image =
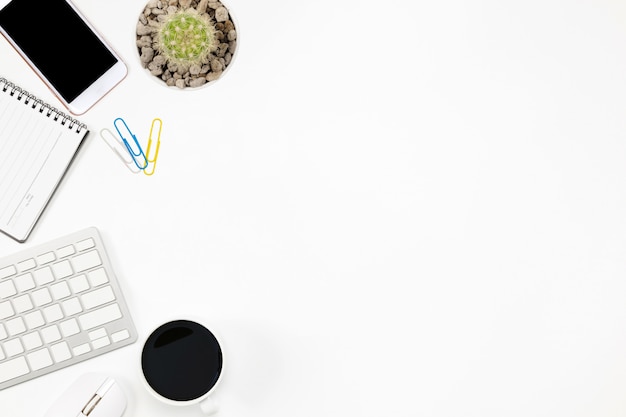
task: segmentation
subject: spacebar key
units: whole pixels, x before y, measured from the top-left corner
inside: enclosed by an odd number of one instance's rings
[[[80,323],[83,330],[88,330],[106,323],[113,321],[122,317],[118,304],[112,304],[96,310],[94,310],[89,312],[79,317],[78,319]]]
[[[4,362],[0,364],[0,383],[5,382],[9,380],[29,373],[29,369],[24,357],[17,357],[17,358]]]

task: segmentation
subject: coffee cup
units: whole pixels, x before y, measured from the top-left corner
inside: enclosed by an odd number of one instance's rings
[[[215,335],[202,324],[191,320],[182,319],[170,321],[159,326],[146,338],[141,356],[141,370],[144,382],[149,392],[159,400],[168,404],[178,406],[184,406],[199,404],[205,414],[211,414],[217,411],[217,404],[210,396],[220,379],[223,367],[223,358],[220,344]]]

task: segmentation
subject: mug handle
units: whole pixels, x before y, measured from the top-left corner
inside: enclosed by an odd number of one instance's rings
[[[201,409],[205,415],[211,415],[216,413],[219,409],[219,407],[216,401],[210,397],[207,397],[207,398],[203,400],[199,403]]]

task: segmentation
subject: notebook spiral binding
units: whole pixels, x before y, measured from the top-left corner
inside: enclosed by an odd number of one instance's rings
[[[31,107],[33,109],[38,109],[40,113],[45,114],[46,117],[53,117],[53,121],[60,121],[61,125],[66,125],[71,130],[75,130],[77,134],[83,129],[87,129],[87,126],[56,108],[44,102],[32,94],[0,76],[0,82],[1,90],[4,94],[8,91],[11,96],[16,96],[17,100],[22,102],[26,105],[32,102]]]

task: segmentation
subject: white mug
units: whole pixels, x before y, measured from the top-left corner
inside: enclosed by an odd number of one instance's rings
[[[215,335],[203,325],[195,321],[184,319],[168,321],[156,328],[145,340],[141,355],[141,368],[142,378],[149,392],[159,400],[168,404],[179,406],[199,404],[204,414],[214,414],[218,408],[216,403],[210,396],[220,379],[223,368],[223,358],[220,344]]]

